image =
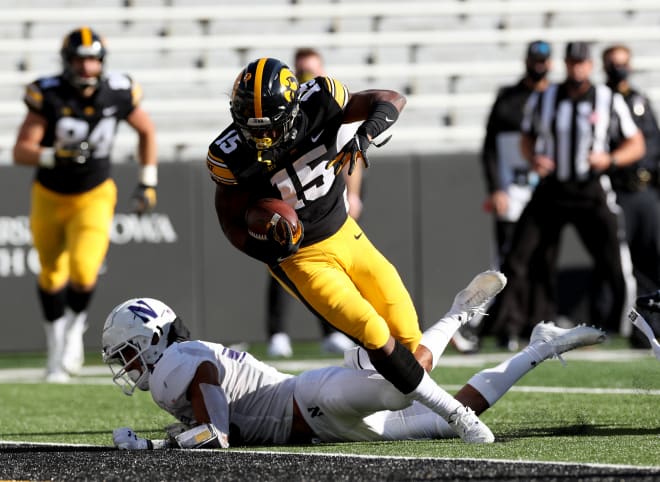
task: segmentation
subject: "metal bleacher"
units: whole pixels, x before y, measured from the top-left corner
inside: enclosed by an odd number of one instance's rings
[[[567,40],[584,40],[594,42],[595,63],[594,80],[603,80],[597,55],[605,45],[620,41],[634,48],[635,82],[660,106],[660,54],[657,47],[660,36],[660,0],[440,0],[394,1],[280,0],[236,2],[225,0],[5,0],[0,5],[0,60],[4,68],[0,73],[0,163],[9,163],[14,136],[25,110],[21,100],[23,86],[38,76],[59,72],[59,46],[64,33],[77,26],[90,25],[106,37],[109,50],[107,70],[129,72],[145,89],[144,105],[157,124],[161,160],[199,159],[205,156],[206,146],[229,121],[228,94],[237,72],[251,59],[268,54],[290,62],[297,46],[314,46],[324,54],[327,70],[354,91],[366,88],[391,88],[407,93],[408,104],[393,132],[388,152],[448,152],[480,149],[487,114],[498,86],[515,81],[521,73],[525,43],[540,37],[553,43],[555,67],[551,78],[558,80],[563,76],[562,49]],[[115,159],[120,162],[133,157],[135,138],[130,129],[121,126],[115,148]]]

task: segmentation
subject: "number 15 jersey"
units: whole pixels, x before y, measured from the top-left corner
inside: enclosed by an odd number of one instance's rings
[[[207,165],[212,179],[217,183],[236,186],[249,190],[255,198],[272,197],[282,199],[295,209],[305,228],[305,235],[302,246],[306,246],[327,238],[336,232],[347,219],[347,204],[343,176],[335,176],[333,169],[327,169],[328,163],[336,157],[338,152],[351,137],[357,128],[357,124],[343,124],[343,113],[349,99],[348,89],[340,82],[330,77],[318,77],[300,86],[300,109],[293,126],[295,137],[281,146],[268,151],[259,151],[248,146],[239,133],[238,127],[232,123],[210,144],[207,159]]]

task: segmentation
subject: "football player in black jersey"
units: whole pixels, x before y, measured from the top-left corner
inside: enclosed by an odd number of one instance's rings
[[[269,276],[267,292],[266,326],[269,339],[267,350],[268,356],[279,357],[290,357],[293,353],[289,336],[286,330],[286,312],[292,306],[293,300],[286,292],[282,285],[274,278]],[[312,48],[303,47],[295,51],[294,58],[294,72],[299,82],[304,83],[318,76],[326,76],[323,59],[320,52]],[[361,197],[363,170],[362,164],[357,164],[351,176],[347,174],[348,170],[342,171],[346,187],[349,215],[358,221],[362,208],[362,201]],[[320,319],[319,323],[323,336],[320,349],[325,352],[343,354],[345,350],[355,346],[351,340],[324,320]]]
[[[238,75],[233,88],[230,107],[233,122],[210,145],[206,162],[212,179],[217,183],[215,205],[221,227],[234,246],[251,256],[267,263],[273,276],[316,315],[359,342],[366,351],[375,368],[400,391],[418,400],[446,419],[465,412],[465,399],[457,400],[438,386],[427,373],[437,356],[424,346],[416,312],[410,296],[395,268],[370,242],[355,220],[348,216],[345,183],[340,173],[344,167],[350,175],[360,160],[368,167],[367,149],[375,139],[396,121],[407,100],[400,94],[390,90],[367,90],[351,94],[337,79],[321,76],[300,85],[292,71],[276,58],[261,58],[250,63]],[[252,201],[266,197],[280,198],[295,208],[305,234],[290,231],[284,240],[276,234],[265,241],[249,236],[244,212]],[[500,277],[492,276],[480,293],[489,301],[504,285]],[[453,311],[451,333],[470,316],[461,305]],[[478,431],[483,425],[473,413],[465,413],[472,428]]]
[[[141,213],[154,207],[156,200],[157,170],[155,128],[149,116],[139,105],[142,95],[140,85],[124,74],[106,74],[103,70],[106,46],[99,34],[88,27],[81,27],[65,36],[61,51],[63,70],[59,75],[40,78],[27,86],[24,98],[28,111],[19,131],[13,153],[15,163],[37,167],[32,187],[30,222],[34,245],[39,254],[41,269],[38,279],[38,293],[44,315],[48,346],[48,357],[46,379],[53,382],[63,382],[81,369],[84,359],[83,334],[86,328],[86,311],[95,288],[98,273],[108,249],[111,223],[117,198],[116,186],[110,175],[110,153],[119,121],[124,120],[138,133],[140,165],[137,188],[134,194],[136,212]]]

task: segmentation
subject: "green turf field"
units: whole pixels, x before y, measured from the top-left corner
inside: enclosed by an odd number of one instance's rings
[[[572,360],[569,354],[565,368],[558,360],[549,360],[523,378],[514,391],[509,393],[481,417],[496,435],[497,443],[485,446],[466,445],[457,439],[428,441],[329,444],[265,449],[269,450],[410,456],[461,457],[627,464],[660,466],[660,363],[649,354],[632,361],[594,361]],[[128,397],[110,383],[109,370],[106,384],[102,376],[80,377],[81,384],[51,385],[39,383],[0,383],[0,440],[111,445],[111,430],[120,426],[131,426],[143,437],[162,438],[162,427],[174,421],[170,416],[156,408],[147,392]],[[433,373],[434,378],[451,392],[456,391],[480,366],[440,366]],[[43,366],[43,355],[0,355],[0,369]],[[319,358],[317,344],[310,343],[294,345],[297,359]],[[578,350],[582,352],[617,354],[618,343],[611,342],[602,348]],[[263,359],[264,345],[255,345],[250,351]],[[88,354],[88,364],[101,364],[99,355]],[[487,362],[482,368],[495,365]]]

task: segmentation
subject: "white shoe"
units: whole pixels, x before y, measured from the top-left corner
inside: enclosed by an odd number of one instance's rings
[[[454,334],[451,340],[452,345],[461,353],[465,354],[469,354],[478,352],[480,347],[479,344],[479,340],[471,337],[470,338],[466,337],[458,330]]]
[[[68,373],[62,369],[60,369],[56,371],[47,371],[45,377],[45,381],[48,383],[56,383],[62,384],[70,382],[70,377]]]
[[[495,437],[491,431],[478,417],[472,409],[466,406],[461,406],[449,415],[447,422],[450,426],[459,436],[465,443],[494,443]]]
[[[342,333],[340,332],[334,332],[324,338],[321,344],[321,351],[328,353],[343,353],[348,350],[354,347],[355,345],[352,340]]]
[[[67,320],[65,316],[63,316],[52,322],[45,322],[44,327],[47,344],[47,363],[45,377],[45,381],[49,383],[65,383],[69,381],[69,376],[64,370],[62,364],[66,332],[65,333]]]
[[[84,345],[83,336],[88,327],[86,321],[88,315],[84,311],[77,314],[67,309],[66,319],[67,317],[66,333],[62,364],[63,368],[71,375],[75,375],[79,374],[84,363]]]
[[[561,354],[579,347],[587,346],[601,343],[605,341],[606,337],[606,333],[598,328],[587,326],[582,324],[569,329],[560,328],[552,322],[541,322],[534,327],[530,337],[530,345],[536,342],[543,342],[549,344],[553,351],[552,356],[555,356],[562,361]]]
[[[287,358],[291,357],[293,353],[289,336],[285,333],[275,333],[270,339],[269,344],[267,350],[267,354],[271,357],[276,357]]]
[[[459,292],[455,297],[451,308],[447,315],[454,317],[463,324],[467,322],[478,313],[484,313],[485,308],[498,293],[506,286],[507,280],[505,276],[499,271],[489,270],[476,275],[466,288]]]

